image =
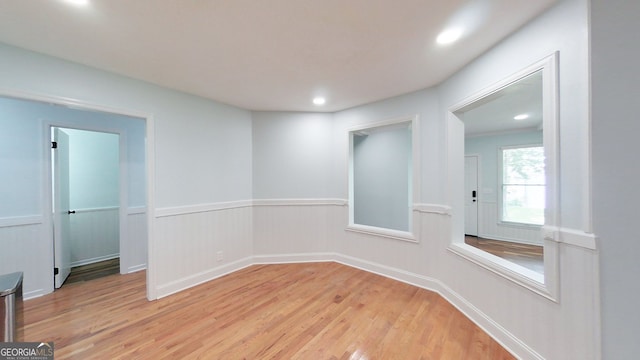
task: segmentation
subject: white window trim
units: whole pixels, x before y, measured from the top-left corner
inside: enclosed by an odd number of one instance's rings
[[[382,237],[397,240],[419,243],[419,238],[416,234],[416,229],[413,209],[420,199],[420,167],[419,156],[416,155],[420,153],[420,136],[419,115],[415,115],[399,117],[371,123],[357,125],[347,129],[348,143],[348,173],[349,215],[348,224],[345,230],[349,231]],[[402,231],[358,224],[354,224],[353,157],[353,141],[355,133],[377,128],[408,124],[411,130],[411,139],[412,143],[411,154],[411,183],[409,187],[409,205],[407,210],[408,214],[409,226],[410,231]]]

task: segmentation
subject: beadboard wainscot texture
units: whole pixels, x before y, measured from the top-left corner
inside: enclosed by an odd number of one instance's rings
[[[274,263],[304,261],[319,261],[333,259],[333,243],[335,238],[336,218],[343,214],[347,201],[342,199],[271,199],[267,200],[254,200],[253,212],[254,232],[254,258],[256,263]]]
[[[245,267],[251,264],[252,248],[252,214],[251,200],[156,209],[154,237],[155,260],[164,266],[155,269],[156,289],[158,298],[175,293]]]
[[[508,241],[525,244],[537,245],[542,246],[543,240],[540,227],[536,226],[518,225],[514,225],[506,223],[501,223],[498,218],[498,204],[495,202],[485,202],[481,201],[479,204],[480,206],[478,228],[478,236],[483,238]]]
[[[53,279],[53,259],[46,253],[33,250],[50,246],[50,237],[45,234],[42,216],[25,216],[0,219],[0,249],[4,249],[0,253],[0,274],[10,273],[20,271],[24,273],[23,284],[23,297],[27,299],[43,295],[53,290],[53,283],[40,275],[49,271]]]
[[[147,265],[147,216],[146,207],[130,207],[127,209],[126,242],[121,242],[120,260],[121,264],[121,273],[129,273],[145,269]]]
[[[104,208],[80,209],[74,209],[75,213],[69,216],[70,222],[70,234],[69,242],[71,250],[71,267],[80,266],[96,262],[112,259],[120,256],[120,244],[119,207],[106,207]]]

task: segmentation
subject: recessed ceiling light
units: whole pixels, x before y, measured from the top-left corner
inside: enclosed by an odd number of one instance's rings
[[[89,1],[90,0],[65,0],[67,3],[78,6],[83,6],[88,5]]]
[[[463,29],[461,28],[451,28],[444,31],[439,34],[436,40],[438,44],[443,45],[447,45],[452,43],[456,41],[461,37],[463,33]]]
[[[515,115],[514,120],[523,120],[529,118],[529,115],[527,114],[520,114],[516,116]]]
[[[324,105],[326,103],[326,99],[323,97],[315,97],[313,100],[313,104],[317,105],[318,106]]]

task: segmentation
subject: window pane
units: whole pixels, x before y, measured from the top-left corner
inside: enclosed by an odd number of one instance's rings
[[[503,221],[529,224],[544,225],[545,193],[545,185],[509,185],[505,184],[503,187]]]
[[[541,185],[545,184],[544,153],[543,147],[530,147],[507,149],[503,149],[503,184],[532,184]]]

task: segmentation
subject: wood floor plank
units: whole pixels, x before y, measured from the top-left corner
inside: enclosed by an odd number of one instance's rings
[[[74,267],[71,269],[71,273],[65,281],[65,284],[69,284],[77,282],[81,282],[93,280],[102,277],[120,273],[120,258],[115,258],[113,259],[107,260],[85,265]]]
[[[153,302],[145,300],[145,272],[123,275],[114,275],[94,280],[67,285],[52,294],[25,302],[25,340],[30,341],[54,341],[56,359],[149,359],[165,358],[196,359],[514,359],[510,354],[439,295],[413,286],[340,264],[328,263],[314,263],[271,265],[255,265],[201,285]]]
[[[507,241],[495,240],[471,236],[465,236],[465,243],[484,251],[540,273],[544,273],[544,250],[542,246],[516,243]]]

